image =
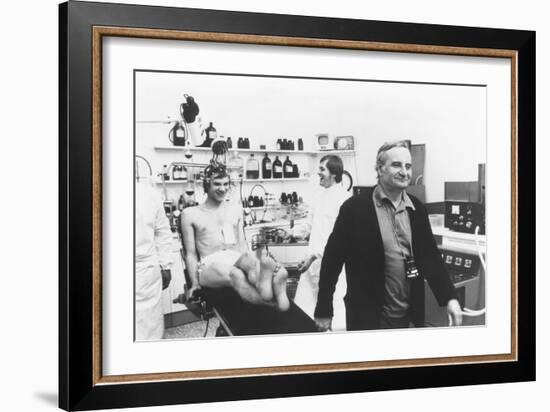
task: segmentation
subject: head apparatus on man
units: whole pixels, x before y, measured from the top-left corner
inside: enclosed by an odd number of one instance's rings
[[[226,166],[221,163],[215,162],[211,162],[203,171],[204,178],[203,179],[203,188],[205,193],[207,193],[209,189],[211,182],[215,179],[221,179],[227,177],[230,181],[230,177],[228,172]]]

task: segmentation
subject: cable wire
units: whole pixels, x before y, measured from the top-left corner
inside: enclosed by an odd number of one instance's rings
[[[481,263],[484,270],[485,278],[487,274],[486,263],[482,253],[481,252],[481,247],[479,243],[479,226],[476,226],[474,233],[474,238],[478,255]],[[484,315],[486,312],[486,308],[481,309],[477,310],[473,310],[468,308],[464,308],[461,312],[462,316],[469,317],[474,317]],[[453,324],[452,316],[448,313],[448,320],[449,326],[452,326]]]

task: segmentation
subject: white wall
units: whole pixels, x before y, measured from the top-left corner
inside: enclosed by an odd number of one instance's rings
[[[358,185],[370,185],[375,183],[374,161],[378,147],[388,140],[412,139],[413,144],[426,144],[425,182],[428,202],[444,201],[444,182],[477,180],[477,165],[485,162],[486,133],[485,118],[485,87],[358,81],[346,81],[260,77],[139,72],[136,77],[136,120],[176,118],[184,93],[192,95],[200,106],[200,116],[205,127],[212,121],[219,135],[231,136],[235,144],[238,136],[249,137],[253,149],[264,143],[271,150],[277,138],[303,138],[306,150],[313,150],[313,137],[318,133],[328,133],[332,136],[353,135],[356,142],[357,156],[354,163],[349,157],[343,159]],[[153,145],[170,145],[167,135],[171,125],[138,123],[136,127],[136,152],[148,158],[157,172],[164,163],[174,160],[174,152],[159,152],[152,149]],[[291,160],[311,168],[302,155],[291,155]]]
[[[56,411],[57,371],[57,240],[58,236],[57,201],[57,23],[57,0],[13,2],[3,8],[0,27],[4,60],[2,69],[0,103],[4,114],[2,125],[2,146],[0,167],[4,177],[1,207],[3,296],[0,302],[3,329],[1,354],[3,394],[0,403],[3,411]],[[358,2],[353,0],[302,2],[291,0],[264,2],[245,0],[224,1],[220,0],[154,1],[149,4],[169,4],[183,6],[401,21],[537,30],[537,136],[538,189],[537,209],[542,212],[549,201],[545,176],[546,154],[550,152],[550,124],[547,114],[550,107],[549,59],[550,31],[545,3],[533,0],[515,1],[508,0],[490,1],[465,0],[457,4],[432,0],[395,0],[391,2]],[[520,276],[537,276],[537,382],[312,397],[134,409],[145,412],[162,411],[224,411],[339,410],[343,411],[388,410],[459,412],[485,410],[524,410],[529,405],[536,410],[544,410],[550,381],[549,348],[550,342],[549,310],[545,296],[550,287],[545,251],[550,247],[548,240],[549,221],[541,217],[538,223],[537,244],[537,273],[525,273]],[[30,123],[38,127],[39,134],[24,134]],[[36,225],[23,225],[30,220]]]

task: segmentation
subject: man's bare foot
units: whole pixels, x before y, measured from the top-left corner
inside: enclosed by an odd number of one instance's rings
[[[246,275],[249,283],[255,287],[257,286],[259,276],[258,275],[257,261],[254,255],[248,252],[241,255],[235,264],[235,266],[243,271]]]
[[[260,271],[257,286],[258,291],[263,299],[269,301],[273,300],[273,291],[272,280],[274,275],[274,271],[277,267],[277,263],[270,257],[264,248],[260,253],[259,259],[260,263]]]
[[[231,284],[233,288],[245,302],[252,303],[258,305],[262,305],[274,308],[277,308],[277,304],[274,300],[267,301],[262,298],[256,288],[250,284],[248,280],[244,271],[236,267],[232,267],[229,273]]]
[[[287,294],[287,281],[288,273],[284,267],[280,267],[280,269],[274,274],[273,281],[273,289],[277,303],[278,309],[281,311],[286,311],[290,308],[290,303]]]

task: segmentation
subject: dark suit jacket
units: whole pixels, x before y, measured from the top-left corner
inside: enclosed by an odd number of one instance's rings
[[[384,300],[385,289],[384,266],[384,249],[377,217],[372,198],[373,188],[369,188],[360,194],[349,199],[342,205],[337,219],[324,251],[320,275],[318,299],[314,317],[327,318],[333,316],[332,300],[338,277],[344,264],[346,269],[347,291],[345,298],[347,330],[378,329]],[[427,280],[439,304],[443,307],[451,299],[457,296],[436,244],[424,205],[414,196],[409,195],[416,210],[407,209],[411,225],[413,254],[420,276],[411,281],[410,313],[413,323],[417,326],[424,326],[424,278]]]

